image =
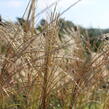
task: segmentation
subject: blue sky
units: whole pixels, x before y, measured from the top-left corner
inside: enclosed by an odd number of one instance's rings
[[[77,24],[81,25],[85,27],[92,27],[105,28],[109,28],[109,0],[82,0],[81,2],[67,12],[61,17],[65,17],[63,18],[70,20]],[[17,16],[18,17],[19,17],[23,15],[25,8],[29,0],[0,0],[0,14],[7,20],[15,20]],[[70,5],[76,1],[77,0],[62,0],[58,3],[57,10],[59,10],[61,12],[65,9]],[[47,6],[57,0],[38,0],[38,4],[37,7],[36,12],[38,12],[45,8]],[[50,10],[50,8],[45,14],[47,16]]]

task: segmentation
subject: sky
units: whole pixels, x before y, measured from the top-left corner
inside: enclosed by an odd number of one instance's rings
[[[66,20],[70,20],[76,24],[86,27],[103,28],[109,28],[109,0],[83,0],[80,2],[65,13],[64,13],[62,17],[66,19]],[[0,0],[0,13],[4,19],[13,21],[13,20],[15,21],[17,17],[22,17],[23,14],[25,10],[29,0]],[[63,11],[72,4],[78,0],[60,0],[58,3],[57,7],[57,11],[61,13]],[[36,11],[37,14],[39,12],[57,0],[36,0],[38,1]],[[52,9],[50,8],[49,10],[45,12],[42,16],[47,17],[49,13]],[[37,19],[40,19],[40,15],[39,18]]]

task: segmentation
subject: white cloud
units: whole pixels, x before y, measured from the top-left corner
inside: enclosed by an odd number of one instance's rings
[[[20,7],[25,3],[21,0],[7,0],[9,1],[4,1],[0,2],[0,5],[2,6],[11,7],[9,8],[13,7],[16,8]]]
[[[94,5],[92,4],[96,3],[97,0],[83,0],[79,3],[82,5]]]
[[[78,1],[79,0],[39,0],[39,1],[38,5],[39,9],[43,9],[50,5],[51,4],[57,1],[59,1],[57,5],[57,10],[62,11],[64,10],[72,4]],[[80,7],[84,7],[95,4],[96,2],[96,0],[83,0],[79,2],[75,7],[78,7],[76,8]]]
[[[18,7],[22,6],[23,2],[18,0],[12,0],[8,1],[7,5],[11,7]]]

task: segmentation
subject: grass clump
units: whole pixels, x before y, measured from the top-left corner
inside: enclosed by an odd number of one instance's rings
[[[34,7],[35,1],[31,1],[30,8],[27,19],[22,22],[20,18],[20,24],[15,24],[11,22],[7,22],[6,26],[0,26],[0,38],[5,46],[3,51],[1,51],[0,60],[0,109],[108,109],[108,103],[109,99],[108,94],[108,75],[109,77],[108,70],[108,54],[109,54],[108,50],[107,41],[104,41],[105,44],[101,45],[103,49],[96,53],[92,51],[91,46],[89,35],[87,31],[83,31],[80,27],[72,25],[73,23],[67,27],[65,25],[63,30],[63,20],[61,19],[59,14],[57,14],[55,9],[50,15],[49,19],[47,19],[43,26],[40,27],[40,29],[35,29],[34,24],[35,21],[34,16]],[[60,40],[60,30],[63,36]],[[62,20],[61,23],[60,25],[60,20]],[[71,23],[67,22],[67,24]]]

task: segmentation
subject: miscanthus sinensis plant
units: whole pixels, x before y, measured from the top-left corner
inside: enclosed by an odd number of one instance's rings
[[[23,26],[19,24],[15,24],[11,22],[7,22],[4,26],[2,24],[0,27],[0,41],[1,41],[0,45],[1,49],[0,58],[0,109],[87,109],[93,108],[98,109],[108,109],[108,103],[109,99],[108,94],[108,75],[109,77],[108,70],[108,46],[107,49],[104,49],[97,53],[92,52],[91,49],[90,40],[88,36],[87,31],[81,34],[81,30],[79,27],[73,28],[68,28],[65,32],[63,39],[60,40],[59,35],[59,29],[60,31],[59,22],[60,17],[55,11],[50,14],[50,18],[45,21],[47,21],[43,27],[41,32],[30,26],[29,23],[24,23]]]

